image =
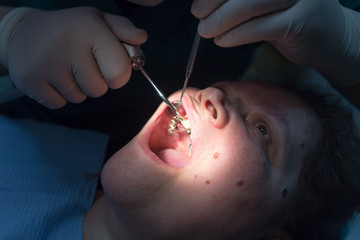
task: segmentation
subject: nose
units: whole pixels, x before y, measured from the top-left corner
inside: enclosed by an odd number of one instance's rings
[[[227,123],[229,119],[229,115],[227,110],[225,107],[226,95],[220,90],[216,88],[210,87],[200,91],[196,94],[195,98],[199,103],[200,101],[200,108],[202,113],[204,113],[205,117],[208,118],[211,123],[217,128],[223,128]]]

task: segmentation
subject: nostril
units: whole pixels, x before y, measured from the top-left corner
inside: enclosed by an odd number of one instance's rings
[[[206,101],[205,105],[207,110],[209,111],[214,119],[217,119],[217,111],[215,107],[214,106],[211,101]]]
[[[199,94],[195,97],[198,98],[202,98],[200,102],[201,110],[205,117],[209,120],[211,124],[217,128],[223,128],[227,123],[229,119],[229,116],[228,111],[226,105],[228,104],[226,96],[223,92],[216,88],[210,87],[198,92]]]

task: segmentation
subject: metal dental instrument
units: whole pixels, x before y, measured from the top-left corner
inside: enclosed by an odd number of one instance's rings
[[[195,37],[190,54],[187,65],[186,70],[185,79],[179,102],[180,105],[181,103],[182,99],[186,86],[187,88],[188,81],[192,72],[198,49],[199,43],[201,38],[199,35],[198,31],[197,30]]]
[[[182,116],[170,101],[164,96],[151,79],[143,67],[145,62],[145,57],[144,53],[139,47],[131,45],[124,43],[122,43],[127,51],[128,54],[130,58],[132,67],[135,70],[140,70],[140,71],[145,77],[149,82],[158,94],[163,101],[177,114],[175,115],[182,117]]]

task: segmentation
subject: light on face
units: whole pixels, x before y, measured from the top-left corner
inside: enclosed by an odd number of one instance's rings
[[[171,103],[173,104],[173,105],[181,115],[177,114],[169,107],[167,109],[167,114],[173,116],[173,118],[170,123],[169,126],[168,132],[172,135],[176,133],[181,133],[185,131],[189,136],[190,142],[189,148],[191,151],[191,145],[192,147],[191,140],[191,136],[190,138],[191,132],[190,123],[186,115],[186,113],[184,109],[179,102],[180,101],[175,101]]]

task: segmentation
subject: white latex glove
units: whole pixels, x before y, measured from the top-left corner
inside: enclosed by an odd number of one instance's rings
[[[128,55],[120,41],[139,46],[147,40],[147,35],[145,31],[137,28],[127,19],[123,17],[105,13],[93,8],[85,7],[80,7],[56,11],[47,11],[35,10],[27,14],[12,30],[8,46],[7,58],[4,62],[8,62],[7,68],[11,79],[16,87],[25,94],[49,108],[54,109],[64,106],[67,101],[77,103],[84,101],[87,96],[98,97],[106,93],[109,87],[113,89],[122,87],[129,79],[132,71]]]
[[[192,7],[192,12],[196,17],[201,19],[198,28],[200,35],[206,38],[214,38],[216,44],[223,47],[229,47],[262,41],[269,41],[288,59],[295,63],[311,66],[317,69],[326,77],[334,83],[343,86],[350,86],[356,82],[360,83],[359,73],[356,69],[360,63],[360,19],[358,13],[342,7],[337,0],[194,0]],[[346,80],[339,80],[345,78]]]

